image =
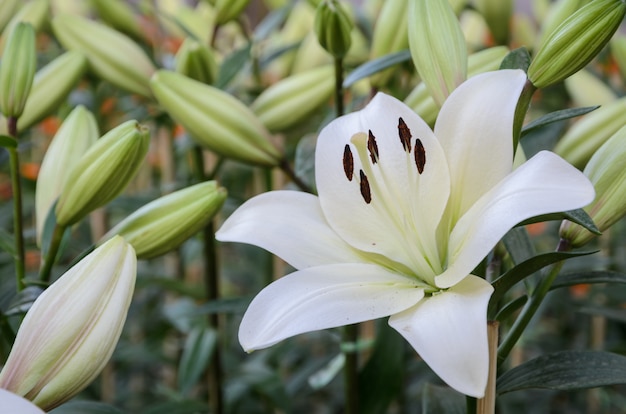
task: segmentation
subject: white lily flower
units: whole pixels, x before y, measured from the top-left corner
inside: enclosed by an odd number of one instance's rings
[[[251,243],[278,255],[298,270],[270,284],[255,297],[242,319],[238,340],[246,351],[267,347],[293,335],[390,316],[389,324],[405,337],[424,360],[448,385],[469,396],[482,397],[488,377],[488,357],[486,308],[493,289],[488,282],[470,273],[508,231],[519,222],[534,216],[582,207],[594,199],[594,189],[583,174],[552,152],[542,152],[513,171],[512,125],[515,108],[527,76],[520,70],[505,70],[477,75],[459,86],[443,104],[434,131],[406,105],[388,95],[378,94],[363,110],[337,119],[322,130],[317,143],[316,175],[319,197],[295,191],[274,191],[254,197],[232,214],[216,235],[219,240]]]

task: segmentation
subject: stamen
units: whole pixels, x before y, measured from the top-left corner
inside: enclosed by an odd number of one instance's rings
[[[415,145],[414,151],[414,155],[415,161],[419,175],[423,173],[426,161],[425,149],[420,139],[418,138]]]
[[[403,146],[404,150],[409,153],[411,152],[411,139],[412,135],[408,127],[402,118],[400,116],[399,120],[398,127],[399,136]]]
[[[368,138],[367,147],[369,151],[372,164],[376,164],[379,158],[379,153],[375,137],[371,131],[370,129],[369,131]]]
[[[343,161],[343,165],[345,174],[349,181],[352,181],[353,177],[354,167],[354,160],[350,148],[348,144],[346,144],[344,148]]]
[[[360,170],[360,191],[362,196],[364,200],[367,204],[370,204],[371,200],[371,192],[369,182],[367,177],[363,171],[364,170]]]

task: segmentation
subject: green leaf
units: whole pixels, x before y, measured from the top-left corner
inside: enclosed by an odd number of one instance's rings
[[[518,224],[518,226],[521,226],[538,222],[558,220],[568,220],[580,225],[592,233],[598,235],[602,234],[585,210],[581,209],[567,211],[547,214],[533,217]]]
[[[527,231],[524,227],[515,227],[505,234],[502,240],[514,263],[518,264],[534,256],[535,256],[535,251]]]
[[[15,259],[18,257],[16,247],[15,248],[14,236],[4,229],[0,228],[0,249],[8,253]]]
[[[402,375],[397,374],[405,369],[404,357],[406,344],[404,339],[394,330],[388,324],[386,320],[377,320],[377,327],[378,331],[372,355],[359,374],[359,402],[360,412],[366,414],[386,413],[390,403],[396,398],[402,387]]]
[[[626,323],[626,309],[619,309],[603,307],[595,306],[589,306],[580,308],[578,311],[585,314],[602,316],[619,322]]]
[[[29,310],[33,303],[39,296],[44,290],[40,287],[36,286],[27,286],[13,297],[7,309],[4,313],[7,316],[21,314],[25,314]]]
[[[267,38],[268,38],[271,33],[284,23],[292,9],[294,5],[290,4],[286,5],[270,12],[263,20],[256,25],[254,32],[254,40],[258,42]]]
[[[584,115],[600,107],[600,104],[595,106],[576,108],[570,108],[549,113],[531,122],[522,128],[521,135],[522,137],[528,133],[534,130],[555,122],[572,118]]]
[[[349,87],[360,80],[368,77],[379,72],[397,64],[407,61],[411,59],[410,51],[408,49],[385,55],[381,57],[363,64],[355,69],[344,79],[343,85],[344,89]]]
[[[530,55],[528,51],[525,47],[521,47],[510,52],[505,57],[500,65],[500,69],[521,69],[527,72],[527,70],[530,65],[531,59]]]
[[[584,272],[577,272],[558,275],[550,289],[552,290],[558,288],[567,287],[580,284],[613,283],[626,283],[626,274],[613,271],[588,271]]]
[[[247,43],[246,45],[227,56],[220,67],[216,83],[216,87],[223,90],[228,84],[242,68],[249,59],[252,45],[251,43]]]
[[[508,303],[500,309],[493,319],[501,322],[507,319],[520,308],[525,305],[528,300],[528,296],[526,294],[515,299]]]
[[[214,351],[217,340],[217,333],[213,328],[199,326],[192,329],[187,338],[180,360],[178,372],[178,388],[183,395],[187,395],[197,383],[208,365],[211,357]]]
[[[422,395],[422,412],[425,414],[466,414],[466,402],[464,397],[459,393],[447,387],[437,386],[427,383],[423,386]]]
[[[50,414],[123,414],[123,411],[111,405],[94,401],[70,401],[48,412]]]
[[[589,351],[561,351],[536,358],[520,365],[506,372],[497,379],[497,390],[499,394],[525,389],[538,388],[561,390],[573,390],[620,384],[626,384],[626,357],[613,353]]]
[[[0,147],[9,148],[17,148],[18,143],[16,139],[13,137],[6,135],[4,135],[0,134]]]

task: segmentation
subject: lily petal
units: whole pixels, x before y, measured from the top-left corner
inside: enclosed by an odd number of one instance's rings
[[[437,244],[433,235],[444,211],[449,192],[449,172],[442,148],[427,124],[403,103],[388,95],[378,94],[364,109],[335,120],[321,131],[316,149],[316,178],[321,206],[330,225],[344,240],[354,247],[364,251],[380,254],[413,269],[423,277],[441,272]],[[400,133],[401,129],[405,138],[404,145]]]
[[[446,100],[438,116],[434,130],[436,135],[444,149],[450,170],[451,182],[451,210],[453,224],[470,206],[511,171],[513,159],[512,134],[514,112],[526,79],[525,73],[520,70],[501,70],[477,75],[460,85]]]
[[[0,405],[5,413],[34,414],[44,414],[44,411],[28,400],[25,399],[4,389],[0,388]]]
[[[307,193],[292,191],[274,191],[259,195],[247,201],[234,212],[225,222],[216,234],[217,240],[222,241],[247,243],[258,246],[280,257],[296,269],[302,269],[312,266],[348,262],[361,262],[357,252],[337,235],[328,225],[324,217],[317,197]]]
[[[488,376],[489,357],[488,352],[486,310],[493,288],[487,281],[470,274],[460,283],[446,291],[423,300],[415,306],[391,317],[388,323],[402,335],[403,335],[435,373],[451,387],[464,394],[479,398],[484,395]]]
[[[424,297],[423,290],[411,279],[389,272],[378,266],[366,264],[337,264],[314,267],[292,273],[270,284],[255,297],[249,306],[240,324],[239,335],[240,344],[247,351],[268,347],[284,339],[302,333],[351,324],[391,315],[413,306]]]
[[[595,192],[593,186],[582,173],[552,152],[542,151],[514,171],[474,204],[458,222],[451,234],[449,244],[449,266],[444,273],[436,277],[437,286],[443,288],[450,287],[459,281],[477,265],[506,233],[519,222],[538,215],[575,209],[585,206],[594,199]]]

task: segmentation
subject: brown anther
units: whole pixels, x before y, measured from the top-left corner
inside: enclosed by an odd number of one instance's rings
[[[360,191],[363,198],[368,205],[371,201],[371,194],[369,182],[367,177],[363,171],[364,170],[360,170]]]
[[[354,162],[352,153],[348,144],[346,144],[344,148],[343,161],[343,165],[345,174],[349,181],[352,181],[353,177],[354,167]]]
[[[378,160],[379,156],[379,153],[375,137],[371,131],[372,130],[369,130],[367,146],[370,156],[372,164],[376,164]]]
[[[399,136],[403,146],[404,150],[409,153],[411,152],[411,139],[412,135],[408,127],[402,118],[400,116],[398,124],[398,128]]]
[[[418,172],[421,174],[423,173],[426,161],[425,149],[420,139],[418,138],[415,145],[414,152],[414,157]]]

